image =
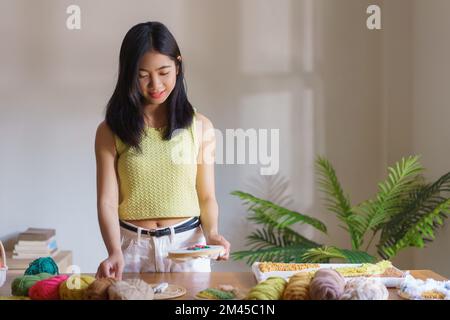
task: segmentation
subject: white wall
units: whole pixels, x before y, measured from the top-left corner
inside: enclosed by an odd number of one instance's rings
[[[323,119],[323,124],[315,129],[322,131],[323,141],[317,143],[316,153],[324,154],[334,166],[345,191],[349,194],[353,205],[373,196],[377,189],[377,182],[382,178],[381,164],[382,144],[380,123],[382,118],[381,101],[381,61],[380,53],[381,33],[366,29],[366,8],[374,1],[322,1],[317,9],[320,33],[315,36],[320,40],[319,63],[319,75],[322,81],[320,89]],[[338,227],[338,221],[333,214],[328,214],[321,206],[321,194],[316,193],[316,209],[329,227],[329,237],[324,239],[325,243],[339,245],[350,249],[350,241],[347,234]]]
[[[383,170],[392,165],[403,157],[413,154],[412,119],[412,77],[413,73],[412,56],[412,6],[410,0],[401,0],[397,1],[384,1],[382,8],[382,40],[380,53],[382,58],[382,75],[381,79],[382,87],[381,95],[382,99],[381,110],[382,110],[381,137],[383,146],[381,162]],[[415,249],[407,249],[400,252],[392,261],[399,267],[405,269],[414,268],[414,255]],[[386,176],[385,170],[382,175]]]

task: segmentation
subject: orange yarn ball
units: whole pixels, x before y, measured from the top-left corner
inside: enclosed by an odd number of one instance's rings
[[[89,288],[86,289],[84,298],[87,300],[108,300],[108,288],[117,281],[113,278],[102,278],[96,280],[87,287]]]

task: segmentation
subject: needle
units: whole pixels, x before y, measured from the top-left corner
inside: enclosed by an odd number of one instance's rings
[[[167,288],[168,287],[168,283],[166,282],[164,282],[157,285],[157,286],[153,288],[154,293],[163,293]]]

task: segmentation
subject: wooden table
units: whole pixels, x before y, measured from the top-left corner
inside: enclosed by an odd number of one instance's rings
[[[136,278],[140,278],[149,283],[169,282],[168,283],[181,285],[187,289],[187,294],[177,299],[192,300],[197,292],[209,287],[214,287],[223,284],[229,284],[240,289],[245,293],[256,284],[256,280],[252,272],[213,272],[211,273],[156,273],[134,274],[129,273],[124,275],[124,279]],[[421,279],[432,278],[436,280],[447,280],[444,277],[430,270],[411,270],[410,273],[416,278]],[[21,274],[9,270],[6,282],[0,289],[0,296],[11,296],[11,283],[15,277]],[[390,289],[390,300],[403,300],[396,294],[396,289]]]

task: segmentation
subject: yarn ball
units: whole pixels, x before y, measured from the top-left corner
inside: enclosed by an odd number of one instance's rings
[[[89,300],[107,300],[108,298],[108,290],[109,286],[117,282],[114,278],[102,278],[96,280],[89,285],[86,290],[85,293],[84,299]]]
[[[343,300],[387,300],[389,296],[389,293],[385,285],[376,279],[370,278],[355,278],[349,280],[346,285],[344,292],[340,299]]]
[[[129,279],[131,280],[118,281],[110,286],[108,289],[108,295],[110,300],[153,300],[154,296],[153,288],[148,284],[144,281],[140,279]]]
[[[76,274],[72,275],[66,280],[60,284],[59,289],[59,295],[62,300],[83,300],[86,290],[90,284],[97,280],[92,276]]]
[[[13,296],[28,296],[29,289],[35,284],[39,281],[52,277],[53,277],[53,275],[46,273],[39,273],[41,274],[31,275],[26,275],[18,277],[14,279],[11,285],[11,291]]]
[[[59,287],[61,283],[68,279],[69,275],[58,275],[50,278],[39,281],[34,284],[29,290],[29,295],[32,300],[60,300],[59,291]]]
[[[33,275],[41,273],[48,273],[54,275],[60,274],[59,273],[58,267],[54,260],[50,257],[42,257],[44,258],[39,258],[31,262],[26,270],[24,274],[27,275]]]
[[[283,300],[310,300],[310,284],[312,276],[310,274],[303,272],[299,272],[290,277],[289,281],[283,294]]]
[[[270,277],[265,280],[261,282],[251,289],[249,293],[245,299],[248,300],[277,300],[281,299],[284,290],[286,285],[286,280],[281,277]]]
[[[311,299],[316,300],[339,300],[344,291],[345,285],[345,280],[340,273],[332,269],[321,269],[316,272],[310,284],[310,295]]]

